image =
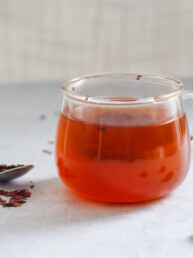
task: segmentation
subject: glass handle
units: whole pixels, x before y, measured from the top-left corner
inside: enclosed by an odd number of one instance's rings
[[[182,94],[183,101],[184,100],[186,100],[191,98],[192,100],[193,98],[193,91],[185,90],[184,90]]]
[[[185,90],[184,90],[182,94],[183,101],[184,100],[192,99],[193,101],[193,91]],[[193,137],[191,133],[191,141]]]

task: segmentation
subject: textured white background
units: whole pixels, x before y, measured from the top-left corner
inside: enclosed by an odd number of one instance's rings
[[[179,0],[32,0],[0,0],[0,82],[41,81],[57,80],[93,72],[116,71],[135,71],[160,73],[178,76],[193,76],[193,0],[187,0],[183,1]]]
[[[28,188],[30,179],[34,182],[35,187],[32,191],[32,196],[25,205],[18,208],[4,208],[0,206],[0,258],[58,258],[62,257],[73,258],[153,258],[192,258],[193,250],[193,166],[191,165],[189,173],[184,183],[169,196],[160,200],[138,204],[125,204],[120,205],[104,204],[85,200],[80,198],[68,191],[58,178],[54,160],[54,152],[50,155],[41,152],[45,148],[53,152],[55,147],[49,144],[48,140],[54,140],[57,119],[56,112],[59,108],[61,100],[60,83],[50,84],[1,85],[0,90],[0,163],[31,163],[36,166],[30,173],[21,178],[14,181],[8,185],[0,185],[4,189]],[[186,107],[190,129],[193,134],[192,103],[188,100]],[[190,90],[193,80],[187,81],[186,85]],[[45,120],[40,119],[41,114],[47,115]]]

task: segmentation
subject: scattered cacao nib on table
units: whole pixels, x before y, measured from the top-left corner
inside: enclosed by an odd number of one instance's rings
[[[59,111],[55,111],[53,112],[54,116],[58,116],[59,115]]]
[[[46,149],[44,149],[43,152],[47,154],[52,154],[52,152]]]
[[[24,165],[19,164],[17,165],[10,165],[0,164],[0,173],[5,171],[11,169],[24,166]]]
[[[193,136],[191,136],[191,140],[193,140]]]
[[[19,207],[23,204],[26,203],[27,199],[31,197],[31,193],[28,189],[24,189],[11,191],[7,191],[0,189],[0,205],[4,207]],[[8,170],[24,166],[23,164],[13,165],[0,164],[0,173],[5,171]],[[34,188],[33,182],[31,180],[30,184],[31,182],[30,188]],[[8,200],[2,199],[2,196],[7,197],[10,199]]]
[[[48,141],[48,144],[54,144],[56,142],[52,141]]]
[[[0,190],[0,196],[10,197],[9,201],[7,201],[3,199],[0,197],[0,205],[2,205],[4,207],[18,207],[27,202],[27,198],[31,197],[31,193],[30,191],[26,189],[21,189],[23,190],[8,191]]]
[[[40,119],[43,120],[47,119],[46,118],[46,115],[42,114],[41,116],[40,114]]]

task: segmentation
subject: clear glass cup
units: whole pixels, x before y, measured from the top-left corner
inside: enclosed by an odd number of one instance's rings
[[[63,98],[56,136],[56,161],[60,178],[66,186],[76,193],[86,198],[106,202],[139,202],[163,197],[179,186],[186,176],[190,165],[190,135],[182,100],[193,93],[184,91],[184,87],[181,81],[163,75],[124,73],[104,73],[84,76],[67,82],[62,86]]]

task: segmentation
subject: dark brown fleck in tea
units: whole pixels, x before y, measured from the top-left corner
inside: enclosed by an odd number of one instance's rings
[[[103,132],[104,131],[107,129],[104,127],[97,127],[98,130]]]

